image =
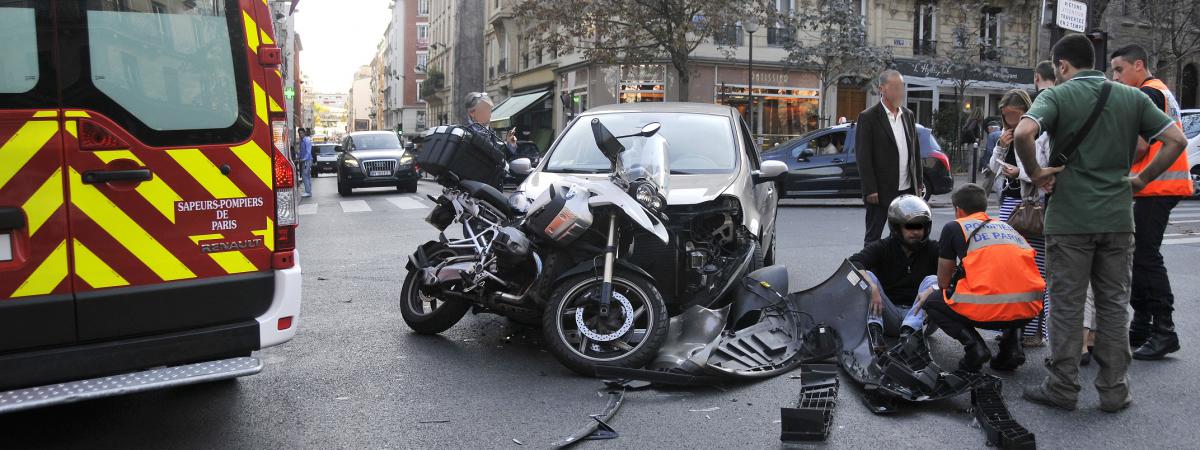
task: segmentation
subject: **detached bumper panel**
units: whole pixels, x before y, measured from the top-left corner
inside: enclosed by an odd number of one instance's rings
[[[264,364],[256,357],[236,357],[226,359],[162,368],[36,387],[0,392],[0,414],[41,407],[178,386],[220,380],[255,374],[262,370]]]

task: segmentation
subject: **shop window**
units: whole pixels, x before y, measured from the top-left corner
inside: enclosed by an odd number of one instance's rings
[[[621,65],[622,80],[619,86],[619,103],[656,102],[662,102],[666,100],[665,91],[665,66],[659,65]]]

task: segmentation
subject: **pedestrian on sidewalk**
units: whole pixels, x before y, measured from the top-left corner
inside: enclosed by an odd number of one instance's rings
[[[1182,198],[1190,197],[1193,193],[1193,184],[1190,178],[1187,152],[1181,154],[1167,170],[1134,195],[1135,248],[1134,252],[1131,302],[1134,312],[1129,334],[1131,347],[1137,348],[1132,357],[1141,360],[1158,360],[1180,348],[1172,317],[1174,297],[1160,248],[1172,210]],[[1114,80],[1131,87],[1137,88],[1147,95],[1157,108],[1169,116],[1178,128],[1182,128],[1179,104],[1165,84],[1151,74],[1147,66],[1148,57],[1145,49],[1138,45],[1129,45],[1119,49],[1111,54]],[[1131,175],[1139,174],[1161,150],[1162,143],[1147,144],[1145,140],[1139,139]]]
[[[303,128],[299,128],[300,142],[298,156],[301,165],[300,169],[304,191],[301,198],[306,198],[311,197],[311,191],[312,161],[313,157],[312,152],[312,142],[309,131]]]
[[[1032,198],[1039,202],[1044,202],[1044,196],[1038,187],[1034,186],[1024,169],[1020,159],[1012,148],[1013,133],[1022,116],[1029,111],[1032,101],[1027,92],[1021,89],[1007,91],[1000,99],[999,106],[1004,127],[996,146],[991,152],[992,157],[988,164],[989,170],[999,175],[999,220],[1006,222],[1025,198]],[[1028,347],[1041,347],[1047,338],[1046,316],[1050,301],[1048,293],[1043,300],[1043,310],[1022,329],[1022,345]],[[1037,268],[1042,277],[1046,277],[1045,266],[1045,242],[1042,236],[1023,236],[1031,247],[1035,250],[1035,259]],[[1043,133],[1035,142],[1038,163],[1041,167],[1047,164],[1049,156],[1049,138]]]
[[[914,117],[913,113],[902,105],[905,94],[904,77],[896,70],[884,70],[877,79],[881,102],[865,110],[858,116],[856,129],[857,165],[861,177],[863,197],[866,208],[864,246],[880,239],[887,219],[888,204],[902,193],[923,196],[924,190],[922,180]]]
[[[1050,318],[1051,357],[1047,362],[1048,375],[1043,383],[1026,388],[1023,397],[1037,403],[1074,411],[1080,391],[1078,376],[1082,344],[1083,310],[1089,280],[1095,294],[1096,321],[1098,330],[1093,357],[1100,366],[1095,382],[1100,398],[1100,409],[1107,412],[1121,411],[1133,401],[1126,372],[1132,356],[1128,343],[1128,309],[1134,236],[1132,195],[1158,176],[1176,159],[1187,143],[1182,131],[1139,90],[1107,81],[1103,73],[1092,69],[1096,57],[1091,42],[1081,34],[1070,34],[1053,45],[1052,54],[1059,85],[1042,92],[1016,128],[1015,141],[1019,157],[1033,182],[1053,192],[1046,208],[1045,230],[1050,294],[1056,304]],[[1136,177],[1127,177],[1134,163],[1130,146],[1140,137],[1148,141],[1160,140],[1164,144],[1152,162]],[[1051,135],[1050,169],[1037,165],[1035,139],[1043,130]]]
[[[1050,61],[1046,60],[1040,62],[1035,66],[1034,75],[1034,81],[1035,91],[1032,97],[1034,100],[1039,93],[1051,87],[1055,86],[1056,80],[1054,65]]]

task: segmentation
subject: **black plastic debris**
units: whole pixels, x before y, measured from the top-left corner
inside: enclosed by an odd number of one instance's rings
[[[973,406],[974,414],[986,437],[988,446],[994,446],[1005,450],[1014,449],[1036,449],[1036,441],[1034,433],[1029,431],[1012,418],[1005,404],[1001,391],[1001,383],[999,379],[995,379],[980,385],[971,390],[971,402]]]
[[[672,371],[627,368],[612,366],[596,366],[595,373],[596,377],[626,380],[640,380],[658,384],[684,386],[709,386],[719,384],[723,379],[718,377],[703,375],[694,375]]]
[[[781,442],[809,442],[826,440],[829,435],[837,402],[837,396],[839,388],[838,369],[835,364],[812,364],[801,366],[801,392],[795,408],[781,407]]]
[[[607,404],[599,414],[589,414],[590,423],[564,438],[551,444],[553,448],[568,448],[584,440],[593,440],[614,439],[620,436],[607,422],[612,418],[622,405],[624,392],[617,390],[607,391]]]

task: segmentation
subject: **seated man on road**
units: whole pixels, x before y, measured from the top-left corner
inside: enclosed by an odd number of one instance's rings
[[[936,287],[936,274],[938,259],[938,243],[929,239],[932,229],[932,211],[921,198],[911,195],[901,195],[890,203],[887,216],[890,232],[888,237],[872,243],[848,259],[858,268],[865,271],[871,287],[871,304],[870,313],[873,322],[882,322],[885,335],[894,337],[900,334],[901,322],[907,316],[902,308],[907,308],[915,302],[918,293]],[[923,322],[924,314],[912,318]],[[921,328],[918,323],[908,324],[915,329]]]
[[[941,234],[936,289],[922,290],[917,307],[923,302],[931,322],[964,345],[964,354],[958,369],[975,372],[980,370],[984,362],[991,360],[991,367],[996,370],[1012,370],[1024,363],[1025,357],[1020,341],[1021,328],[1042,310],[1044,293],[1046,285],[1035,264],[1035,252],[1022,236],[1005,222],[992,219],[986,213],[988,203],[985,191],[976,184],[966,184],[952,193],[952,202],[955,208],[956,221],[946,224]],[[999,348],[999,355],[994,359],[976,328],[999,330],[1004,332]]]

